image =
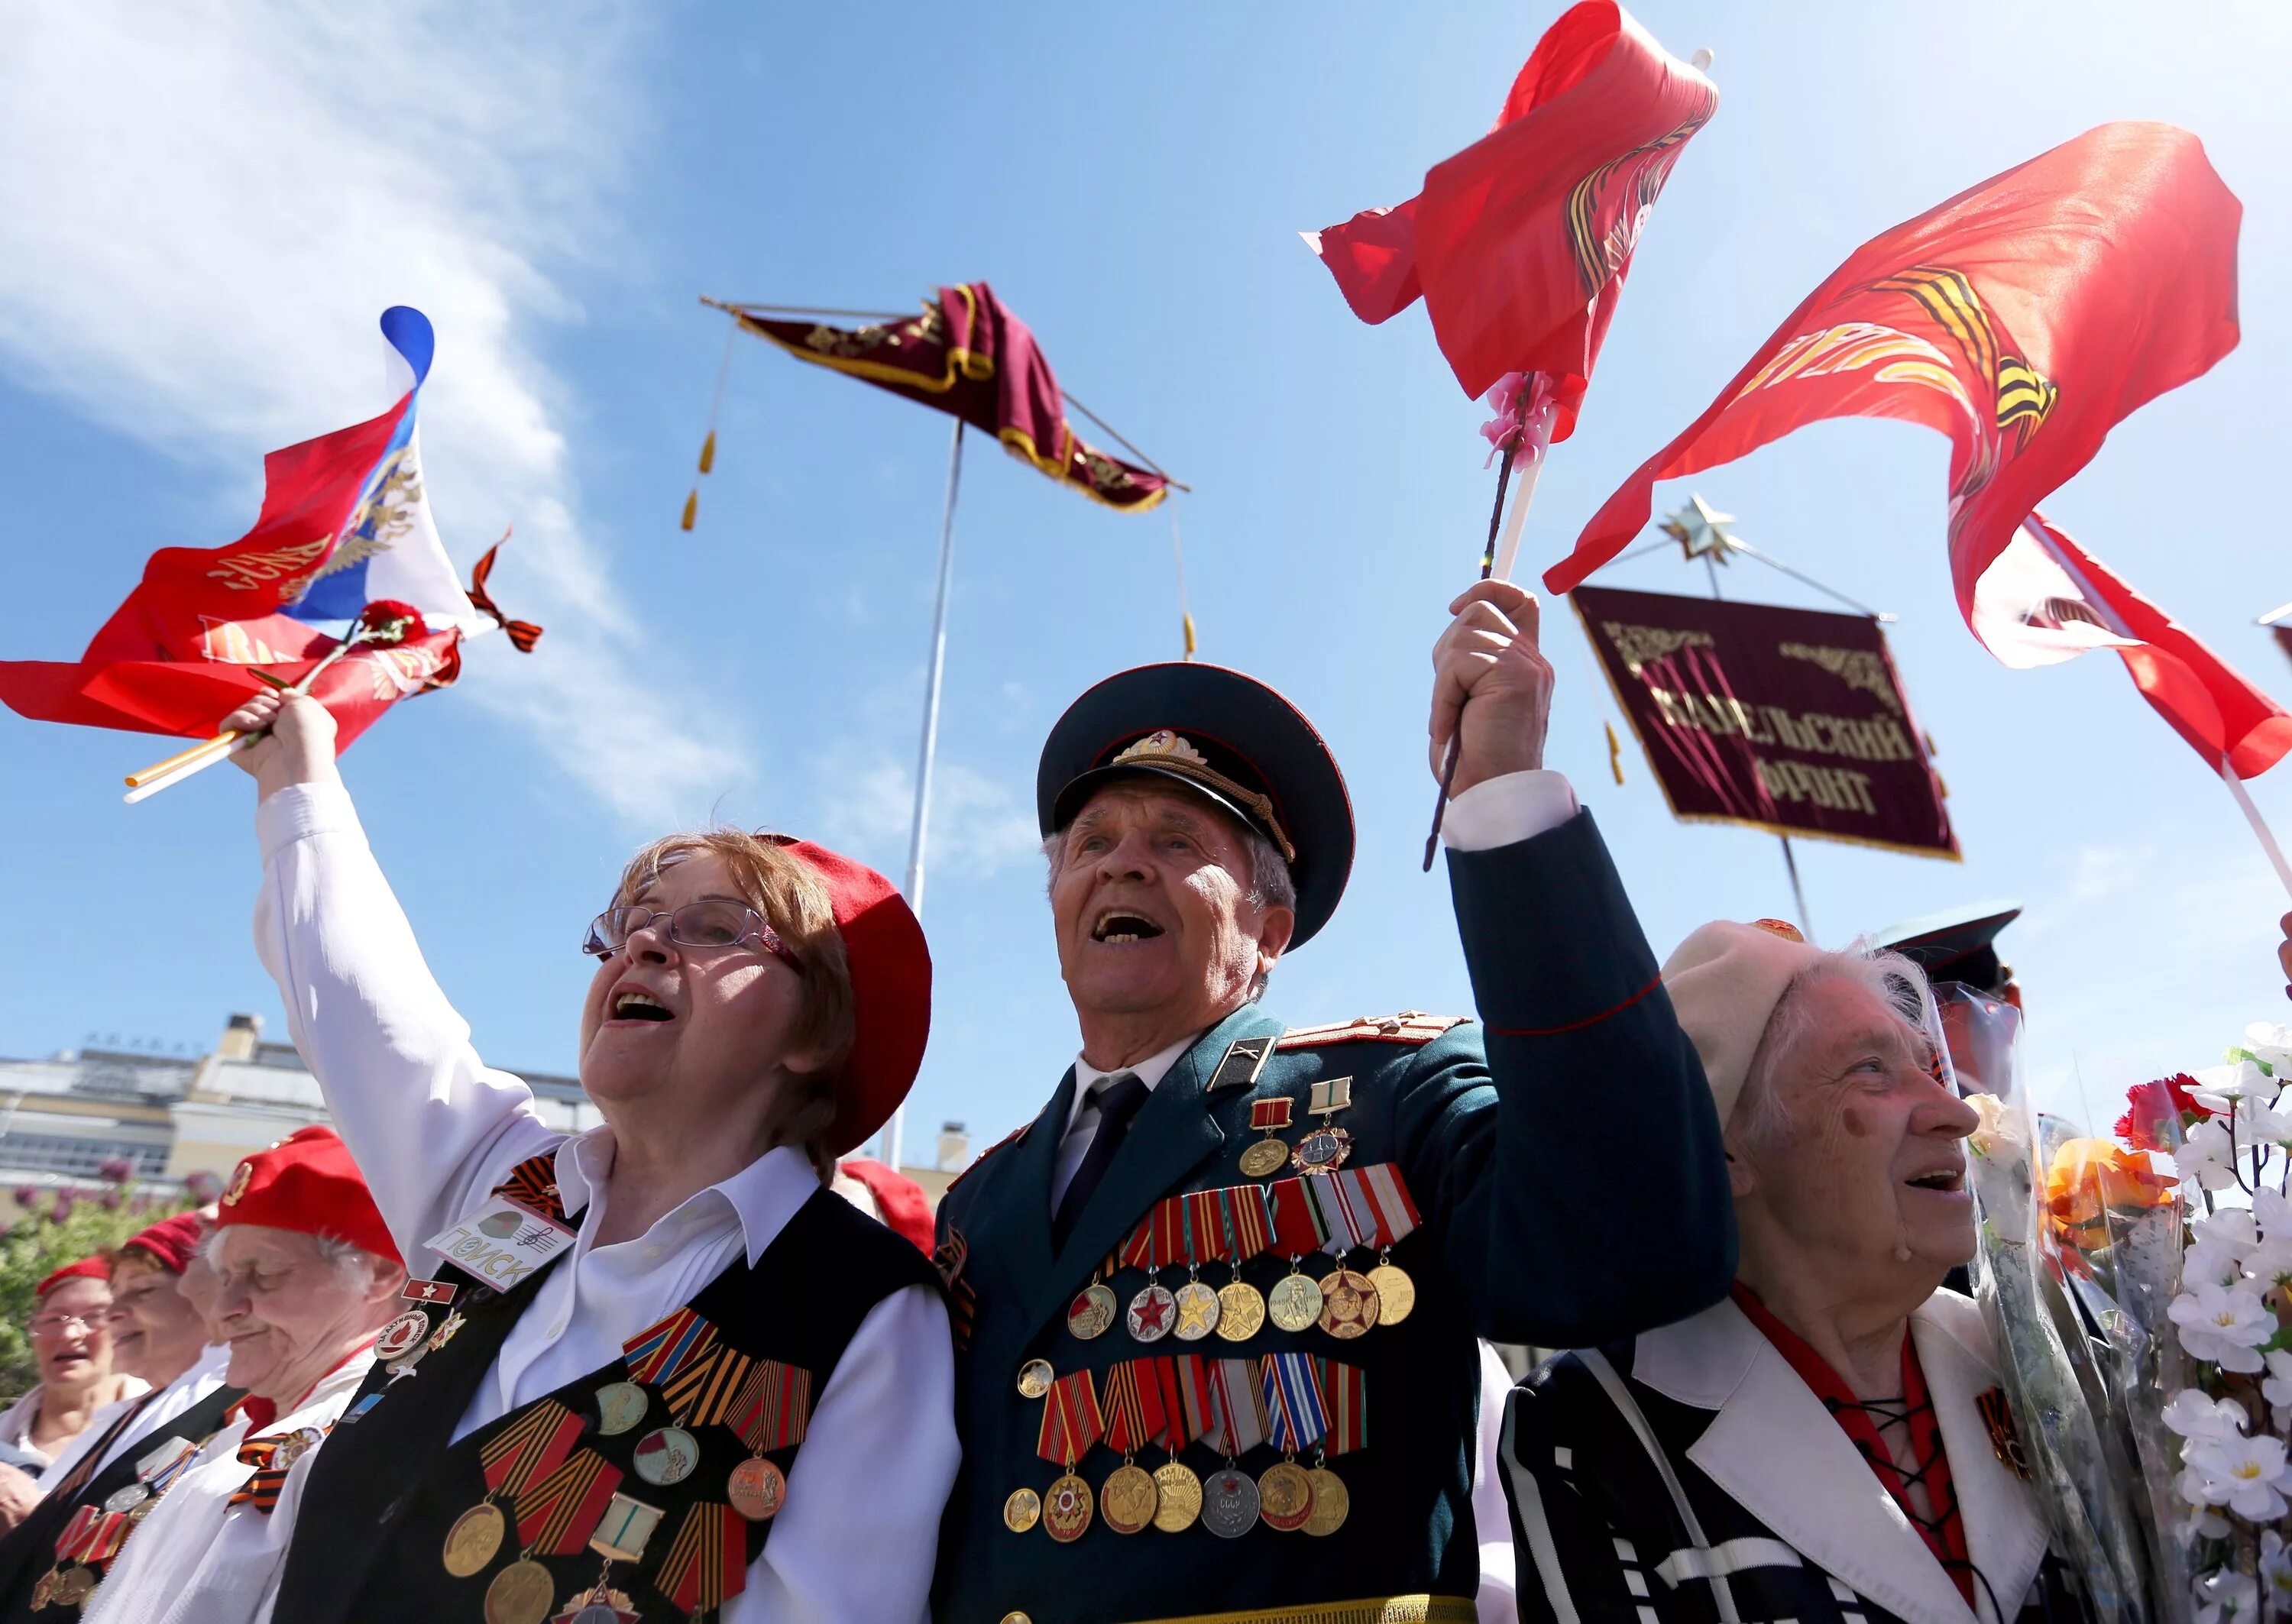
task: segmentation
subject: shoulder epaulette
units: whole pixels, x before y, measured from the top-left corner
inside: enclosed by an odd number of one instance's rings
[[[941,1194],[942,1199],[998,1151],[1023,1140],[1032,1125],[1030,1122],[1020,1125],[1002,1139],[987,1147],[951,1179]]]
[[[1429,1042],[1471,1018],[1465,1017],[1435,1015],[1412,1010],[1389,1016],[1357,1017],[1350,1021],[1288,1030],[1279,1040],[1277,1048],[1283,1050],[1326,1046],[1343,1042],[1367,1041],[1414,1045]]]

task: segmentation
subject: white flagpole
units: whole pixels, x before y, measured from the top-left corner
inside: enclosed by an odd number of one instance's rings
[[[910,848],[904,889],[908,904],[920,921],[923,912],[928,819],[941,697],[948,611],[953,558],[954,520],[958,493],[964,422],[958,416],[951,438],[932,629],[911,830]],[[904,1105],[894,1113],[885,1132],[884,1161],[894,1169],[900,1167],[903,1149]]]
[[[2219,764],[2219,772],[2249,823],[2288,894],[2292,894],[2292,868],[2254,800],[2228,760],[2224,758]]]

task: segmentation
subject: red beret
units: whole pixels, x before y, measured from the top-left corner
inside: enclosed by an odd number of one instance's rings
[[[238,1166],[220,1202],[216,1227],[241,1225],[262,1226],[341,1240],[378,1257],[400,1262],[391,1236],[349,1151],[331,1128],[311,1125],[268,1149],[246,1157]]]
[[[203,1221],[198,1210],[179,1212],[148,1227],[122,1243],[122,1252],[130,1248],[140,1249],[172,1273],[181,1274],[190,1259],[203,1234]]]
[[[896,888],[875,870],[811,841],[778,837],[779,843],[806,862],[824,882],[844,951],[854,995],[855,1040],[838,1081],[838,1112],[827,1137],[829,1152],[839,1156],[865,1142],[889,1120],[908,1092],[920,1066],[930,1026],[932,965],[922,928]]]
[[[36,1297],[44,1298],[52,1289],[68,1280],[75,1278],[88,1278],[107,1282],[110,1275],[109,1261],[100,1256],[91,1256],[61,1267],[44,1277],[36,1288]]]
[[[928,1256],[934,1250],[935,1225],[924,1192],[916,1182],[885,1164],[873,1160],[855,1159],[841,1162],[839,1170],[868,1187],[887,1227],[908,1240]]]

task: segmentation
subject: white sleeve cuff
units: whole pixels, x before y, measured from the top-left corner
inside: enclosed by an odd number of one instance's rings
[[[1442,841],[1449,849],[1476,852],[1514,843],[1561,826],[1580,809],[1570,785],[1560,771],[1535,769],[1502,775],[1474,785],[1450,799],[1442,823]]]
[[[256,819],[259,849],[265,864],[288,846],[316,834],[345,833],[365,841],[364,832],[347,788],[338,777],[325,781],[299,784],[282,788],[258,804]]]

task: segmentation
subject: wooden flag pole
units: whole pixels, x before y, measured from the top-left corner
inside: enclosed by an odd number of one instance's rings
[[[125,778],[129,792],[122,798],[125,804],[136,804],[253,745],[265,735],[226,730]],[[285,689],[289,695],[307,695],[319,676],[365,641],[354,627],[351,635],[321,659],[299,681]]]
[[[1524,523],[1548,450],[1557,405],[1550,397],[1544,374],[1528,374],[1519,388],[1516,409],[1519,428],[1513,445],[1503,451],[1497,489],[1479,578],[1509,580]],[[1463,717],[1460,708],[1456,730],[1449,740],[1422,864],[1423,872],[1432,867],[1459,759]],[[1508,524],[1505,523],[1506,495],[1513,464],[1524,448],[1529,462]],[[1499,526],[1505,532],[1499,543]]]

